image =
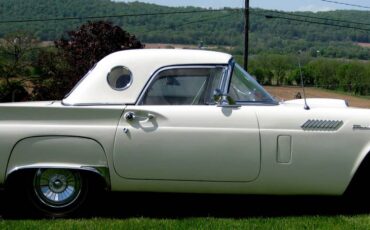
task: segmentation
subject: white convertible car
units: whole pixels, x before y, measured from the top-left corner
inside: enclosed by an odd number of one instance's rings
[[[330,99],[307,99],[308,109],[304,105],[304,100],[278,102],[271,96],[227,54],[217,52],[194,50],[147,50],[118,51],[101,60],[62,101],[15,103],[0,104],[0,186],[16,193],[24,193],[32,205],[45,214],[53,216],[63,216],[73,213],[86,201],[89,194],[100,187],[113,191],[250,194],[305,195],[342,195],[351,187],[366,188],[366,180],[361,179],[370,169],[370,109],[349,108],[345,101]]]

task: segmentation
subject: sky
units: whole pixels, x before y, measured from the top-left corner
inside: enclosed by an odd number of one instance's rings
[[[370,10],[370,8],[363,8],[353,7],[337,4],[327,2],[320,0],[250,0],[251,7],[258,8],[270,9],[288,11],[311,11],[315,12],[322,11],[327,11],[339,9],[345,9]],[[244,0],[140,0],[138,1],[152,3],[161,5],[174,6],[195,6],[208,8],[209,7],[215,8],[230,7],[242,7],[244,3]],[[370,0],[333,0],[333,1],[352,4],[366,6],[370,7]],[[131,2],[137,0],[114,0],[119,1]]]

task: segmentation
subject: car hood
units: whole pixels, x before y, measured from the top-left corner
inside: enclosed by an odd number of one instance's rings
[[[315,98],[309,98],[308,100],[307,98],[307,103],[310,108],[346,108],[348,107],[348,103],[344,100],[338,99]],[[296,100],[291,100],[285,101],[281,103],[282,105],[295,106],[304,106],[304,99],[294,99]]]

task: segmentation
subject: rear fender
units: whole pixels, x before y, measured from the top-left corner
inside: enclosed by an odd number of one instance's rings
[[[13,148],[8,162],[6,174],[6,179],[16,172],[27,169],[50,168],[56,168],[71,169],[87,171],[97,174],[103,178],[107,186],[110,186],[109,169],[106,154],[101,144],[92,139],[83,137],[67,136],[38,136],[23,139],[17,142]]]

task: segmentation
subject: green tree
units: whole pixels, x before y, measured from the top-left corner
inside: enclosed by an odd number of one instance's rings
[[[0,43],[0,78],[2,79],[0,87],[0,101],[9,101],[24,100],[28,98],[28,94],[25,88],[25,83],[31,75],[31,62],[30,56],[32,51],[36,45],[36,41],[33,36],[23,32],[18,32],[7,35]]]
[[[307,86],[312,86],[315,84],[315,80],[313,72],[312,67],[308,66],[303,66],[301,69],[297,68],[290,72],[289,76],[287,77],[288,81],[288,84],[291,85],[294,83],[298,85],[302,84],[301,83],[301,74],[302,72],[302,77],[304,81],[304,85]]]
[[[340,83],[342,87],[345,91],[352,92],[355,94],[359,94],[360,95],[367,91],[368,86],[366,86],[366,71],[364,65],[363,65],[359,63],[352,62],[348,62],[340,66],[338,70],[338,74],[340,78]]]
[[[33,83],[32,100],[58,100],[62,99],[65,94],[70,91],[72,86],[70,82],[70,77],[72,73],[72,69],[65,59],[56,48],[52,47],[53,48],[46,48],[40,51],[35,59],[33,63],[35,77],[31,79]]]
[[[40,100],[61,99],[67,94],[89,69],[102,58],[111,53],[121,50],[143,48],[144,46],[135,36],[131,35],[118,26],[114,26],[111,22],[97,21],[99,22],[89,22],[85,24],[73,31],[68,32],[68,37],[59,39],[55,43],[56,49],[45,50],[40,53],[35,63],[35,66],[38,78],[34,80],[35,87],[33,93],[34,99]]]
[[[284,55],[271,55],[269,58],[269,63],[268,65],[270,69],[273,73],[275,78],[276,84],[276,85],[280,85],[284,83],[284,80],[286,76],[288,71],[292,68],[293,59],[291,57]]]
[[[336,60],[328,60],[321,58],[320,59],[316,59],[308,63],[308,65],[312,71],[312,75],[314,79],[315,85],[323,88],[330,89],[337,89],[339,86],[339,82],[337,74],[337,69],[339,65],[340,67],[340,62]]]
[[[90,69],[101,59],[109,54],[120,50],[135,49],[143,48],[145,46],[133,35],[131,35],[118,26],[114,26],[111,22],[98,21],[96,22],[87,22],[74,31],[68,31],[68,38],[62,38],[54,43],[58,49],[59,49],[69,64],[73,72],[70,81],[72,85],[76,84],[86,72]]]

